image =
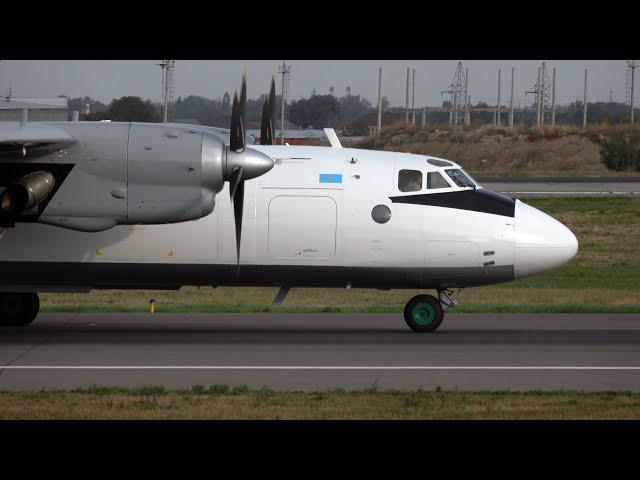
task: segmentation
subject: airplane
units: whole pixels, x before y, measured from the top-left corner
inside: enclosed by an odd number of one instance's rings
[[[234,95],[230,131],[192,125],[106,122],[3,122],[0,129],[0,325],[29,325],[39,312],[39,292],[88,292],[94,289],[178,289],[183,286],[279,286],[274,305],[280,305],[292,287],[320,287],[435,290],[436,295],[420,294],[407,301],[403,317],[411,331],[432,333],[441,325],[445,312],[459,303],[458,293],[465,288],[511,281],[559,267],[575,256],[579,244],[574,234],[556,219],[524,203],[482,187],[457,162],[426,155],[343,148],[333,130],[326,130],[332,147],[276,145],[274,133],[275,81],[263,108],[260,145],[248,145],[245,133],[246,76],[242,79],[241,96]]]

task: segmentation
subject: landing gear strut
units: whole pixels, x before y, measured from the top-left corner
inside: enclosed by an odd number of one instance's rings
[[[16,293],[2,292],[0,295],[0,326],[25,326],[31,323],[36,317],[39,311],[40,303],[37,293]]]

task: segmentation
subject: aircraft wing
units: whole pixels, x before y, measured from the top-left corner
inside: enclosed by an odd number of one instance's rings
[[[18,122],[0,122],[0,162],[5,157],[9,156],[15,158],[16,154],[23,157],[28,153],[32,156],[44,155],[66,147],[77,142],[77,140],[66,132],[54,126],[41,123],[34,122],[22,124]]]

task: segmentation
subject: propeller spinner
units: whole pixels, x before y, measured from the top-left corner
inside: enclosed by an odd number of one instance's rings
[[[274,162],[270,157],[263,153],[246,146],[246,75],[243,75],[240,97],[236,93],[233,100],[232,109],[229,147],[227,152],[226,177],[230,185],[230,195],[234,211],[236,241],[237,263],[239,269],[243,207],[245,181],[263,175],[273,168]],[[269,100],[265,102],[262,115],[262,132],[267,131],[267,135],[261,134],[261,145],[273,145],[273,124],[275,105],[275,83],[273,78]]]

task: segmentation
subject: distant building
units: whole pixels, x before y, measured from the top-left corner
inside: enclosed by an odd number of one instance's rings
[[[69,121],[68,101],[68,97],[55,97],[51,98],[35,97],[0,97],[0,121],[20,121],[24,109],[28,109],[28,121]]]
[[[20,97],[10,96],[8,97],[1,97],[1,101],[2,100],[9,102],[20,102],[32,104],[38,104],[56,106],[63,108],[68,108],[69,98],[65,96],[51,97]]]

